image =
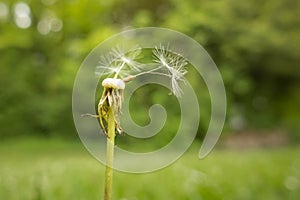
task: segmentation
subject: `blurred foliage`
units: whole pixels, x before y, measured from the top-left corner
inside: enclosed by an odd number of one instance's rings
[[[205,47],[219,68],[224,80],[227,92],[228,104],[228,120],[225,127],[228,132],[252,128],[273,129],[282,128],[289,131],[295,136],[299,135],[300,103],[300,54],[300,2],[296,0],[281,0],[263,1],[253,0],[245,1],[223,0],[189,0],[185,1],[175,0],[156,0],[150,1],[142,0],[114,0],[110,1],[98,0],[68,0],[64,1],[52,0],[25,0],[21,2],[12,0],[0,0],[0,121],[0,138],[31,134],[48,136],[59,135],[74,137],[76,132],[72,121],[71,100],[73,82],[77,71],[85,56],[99,43],[114,34],[127,29],[146,26],[156,26],[170,28],[184,33],[196,40]],[[209,122],[210,116],[210,103],[208,91],[200,76],[189,76],[190,80],[197,89],[201,108],[201,122],[199,132],[204,132]],[[167,105],[169,99],[158,95],[153,99]],[[146,110],[141,109],[137,116],[147,115]],[[141,99],[136,99],[142,106],[147,107],[146,103]],[[144,96],[150,95],[152,90],[148,90]]]

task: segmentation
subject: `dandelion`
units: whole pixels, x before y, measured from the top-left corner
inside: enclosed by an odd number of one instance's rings
[[[119,47],[114,48],[106,55],[101,56],[98,67],[96,65],[96,74],[107,76],[102,83],[104,90],[98,104],[98,115],[85,114],[85,115],[99,118],[100,125],[107,137],[107,143],[105,181],[105,189],[104,200],[111,200],[112,190],[113,165],[114,149],[114,140],[116,133],[120,134],[122,133],[122,129],[120,125],[119,116],[121,112],[122,103],[124,98],[124,94],[125,84],[139,76],[146,74],[154,74],[168,77],[171,81],[171,89],[173,94],[177,97],[181,97],[183,92],[179,85],[179,82],[185,82],[184,76],[187,72],[185,66],[187,65],[187,61],[181,56],[160,45],[160,48],[156,47],[152,52],[154,65],[148,65],[138,62],[137,59],[140,55],[142,51],[141,48],[137,47],[128,51],[124,51]],[[151,69],[147,66],[152,66]]]

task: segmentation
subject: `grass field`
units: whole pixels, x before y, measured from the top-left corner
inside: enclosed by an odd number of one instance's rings
[[[130,174],[115,172],[114,181],[114,199],[131,200],[198,200],[202,199],[247,200],[300,200],[300,147],[294,147],[275,149],[268,149],[236,151],[221,149],[217,149],[202,161],[197,158],[197,149],[200,145],[196,145],[189,152],[174,164],[162,170],[146,174]],[[24,140],[1,142],[0,151],[0,200],[85,200],[102,199],[104,167],[89,154],[80,143],[74,143],[57,140],[26,139]]]

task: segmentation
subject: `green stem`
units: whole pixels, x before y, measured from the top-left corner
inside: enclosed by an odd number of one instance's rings
[[[104,200],[111,200],[112,198],[112,191],[113,171],[113,166],[114,152],[114,148],[115,130],[115,126],[114,111],[112,107],[110,107],[108,114],[108,124],[107,143],[106,162],[105,181],[105,187],[104,196]]]

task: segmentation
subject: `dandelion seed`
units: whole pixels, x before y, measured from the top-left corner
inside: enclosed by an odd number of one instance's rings
[[[137,47],[128,51],[125,51],[118,46],[114,48],[107,55],[101,56],[98,67],[97,65],[96,68],[96,74],[99,75],[105,75],[109,76],[114,75],[115,78],[119,77],[118,76],[122,78],[130,75],[132,71],[135,72],[140,72],[142,69],[142,64],[134,60],[140,55],[141,51],[141,48]]]
[[[181,81],[185,83],[184,76],[187,72],[185,68],[186,64],[187,66],[187,61],[181,56],[170,51],[162,46],[160,46],[160,48],[156,47],[153,51],[154,59],[154,61],[167,69],[167,73],[171,76],[171,80],[172,92],[176,97],[181,97],[183,93],[183,92],[179,85],[179,81]]]

